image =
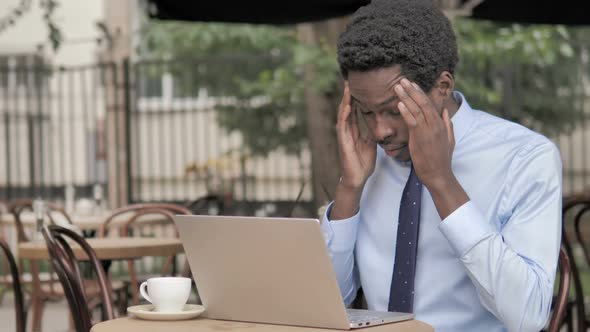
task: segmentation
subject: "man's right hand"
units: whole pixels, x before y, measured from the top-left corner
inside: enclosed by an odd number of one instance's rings
[[[348,83],[346,80],[344,91],[344,95],[339,107],[337,125],[337,137],[338,141],[341,175],[341,179],[336,191],[335,201],[330,214],[330,219],[333,220],[348,218],[357,213],[362,190],[368,177],[373,173],[375,167],[376,153],[376,143],[369,138],[361,136],[358,126],[358,121],[356,113],[352,111],[351,102],[351,96]]]

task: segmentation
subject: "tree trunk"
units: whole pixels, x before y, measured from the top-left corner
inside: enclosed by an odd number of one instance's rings
[[[316,72],[312,64],[306,64],[303,73],[306,106],[312,163],[313,194],[315,207],[318,208],[333,199],[336,185],[340,176],[338,152],[335,127],[337,112],[337,106],[341,97],[343,83],[339,82],[337,92],[334,96],[323,94],[315,90],[311,84],[315,79]],[[297,27],[300,40],[304,43],[313,46],[317,46],[320,40],[324,40],[335,47],[338,36],[344,29],[349,18],[341,18],[323,22],[302,24]]]

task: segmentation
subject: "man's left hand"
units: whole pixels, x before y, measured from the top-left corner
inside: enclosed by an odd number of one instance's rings
[[[439,189],[455,179],[451,167],[451,161],[455,143],[452,123],[447,109],[442,110],[442,116],[432,103],[430,99],[416,83],[412,83],[405,78],[393,88],[400,99],[398,108],[409,130],[409,149],[413,165],[416,173],[425,186],[431,190]]]

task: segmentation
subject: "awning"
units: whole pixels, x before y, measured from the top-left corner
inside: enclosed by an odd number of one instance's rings
[[[343,16],[353,13],[360,7],[370,2],[369,0],[252,0],[218,0],[214,1],[194,0],[149,0],[148,10],[150,17],[158,19],[203,22],[253,23],[262,24],[290,24],[314,21]]]
[[[150,16],[157,19],[168,20],[215,22],[253,23],[264,24],[289,24],[321,20],[350,14],[363,5],[367,4],[370,0],[306,0],[288,1],[266,0],[219,0],[215,1],[197,0],[148,0],[149,4],[148,9]],[[590,25],[590,16],[583,0],[563,0],[559,1],[541,0],[485,0],[475,8],[471,17],[506,22],[577,25]]]

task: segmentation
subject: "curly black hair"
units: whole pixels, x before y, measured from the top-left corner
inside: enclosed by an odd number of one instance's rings
[[[450,22],[431,0],[374,0],[368,5],[360,8],[353,16],[345,31],[340,36],[338,43],[338,60],[342,74],[346,79],[349,71],[366,71],[400,65],[403,73],[410,79],[416,82],[426,91],[430,91],[441,72],[446,70],[452,74],[458,61],[456,38]]]

